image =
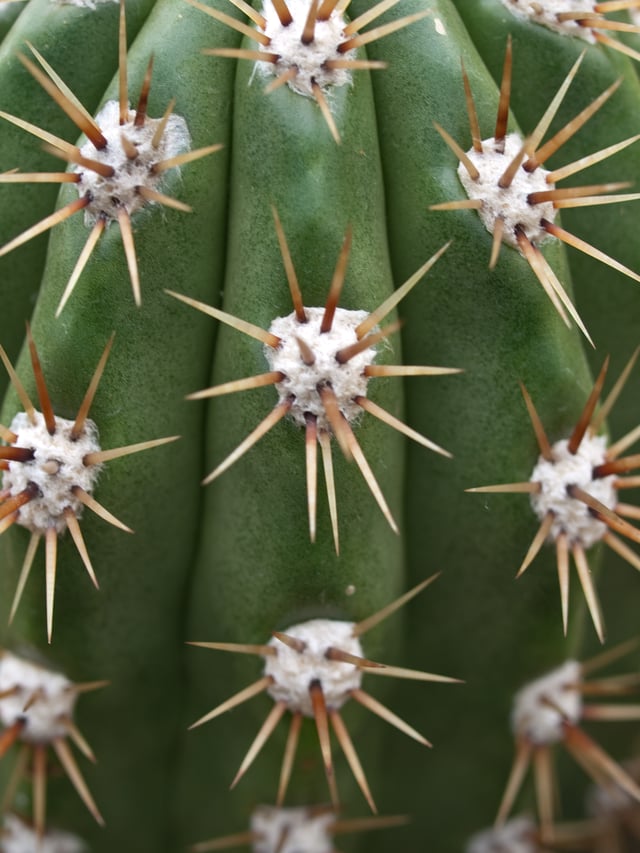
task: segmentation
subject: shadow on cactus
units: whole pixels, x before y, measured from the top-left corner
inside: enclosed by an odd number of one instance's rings
[[[61,313],[106,228],[115,221],[119,225],[135,303],[141,305],[140,279],[132,227],[132,217],[148,204],[159,204],[185,212],[192,212],[188,205],[160,191],[164,173],[219,150],[221,144],[189,151],[191,139],[185,119],[172,113],[176,102],[171,101],[161,119],[152,119],[146,114],[153,66],[153,56],[149,62],[136,110],[130,111],[127,88],[127,58],[125,16],[125,4],[122,0],[120,7],[119,49],[120,53],[119,100],[108,101],[94,119],[35,48],[28,46],[45,73],[23,54],[17,54],[20,61],[87,138],[87,142],[79,147],[13,115],[0,111],[0,116],[44,141],[45,147],[52,155],[76,166],[73,172],[47,173],[22,173],[18,170],[0,175],[0,182],[71,183],[76,185],[79,197],[31,227],[0,248],[0,257],[83,210],[84,220],[90,234],[73,270],[56,311],[56,317]]]

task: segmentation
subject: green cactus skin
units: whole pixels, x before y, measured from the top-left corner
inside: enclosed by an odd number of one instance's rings
[[[161,286],[188,280],[191,294],[211,301],[217,298],[226,216],[226,150],[182,168],[179,176],[168,174],[163,190],[193,204],[197,216],[155,208],[137,219],[135,238],[141,273],[144,310],[137,310],[132,301],[126,262],[116,226],[103,238],[60,319],[48,330],[63,289],[88,233],[80,216],[67,222],[51,235],[49,258],[32,327],[57,411],[72,417],[101,351],[114,328],[117,338],[92,410],[104,447],[121,445],[169,432],[184,436],[170,451],[148,460],[131,457],[131,464],[113,462],[100,481],[96,497],[136,531],[132,537],[88,516],[81,522],[102,590],[96,592],[86,580],[71,542],[61,542],[54,642],[48,653],[78,679],[109,678],[113,686],[103,692],[98,712],[82,725],[99,759],[99,774],[86,775],[95,797],[103,806],[108,830],[99,830],[71,799],[57,820],[71,825],[97,849],[157,850],[167,843],[167,826],[157,815],[169,813],[170,766],[181,730],[181,692],[167,686],[182,683],[183,621],[180,605],[186,594],[186,567],[195,551],[202,493],[199,484],[203,463],[202,445],[191,437],[203,431],[202,411],[184,403],[183,393],[206,383],[213,331],[203,317],[192,317],[168,299]],[[182,69],[203,43],[198,15],[178,2],[163,2],[156,8],[128,57],[129,82],[135,100],[150,55],[169,26],[174,38],[156,57],[149,107],[150,116],[161,115],[172,96],[190,128],[194,147],[228,140],[233,66],[220,63],[216,80],[217,96]],[[6,642],[42,642],[43,567],[36,563],[17,622]],[[25,545],[23,531],[13,530],[2,539],[3,563],[19,567]],[[4,571],[3,624],[16,580],[15,572]],[[4,409],[3,422],[9,421],[17,404],[12,392]],[[29,369],[23,359],[17,368],[33,393]],[[116,399],[123,382],[130,390],[126,401]],[[168,257],[162,251],[167,242],[179,248]],[[92,633],[78,634],[86,619]],[[125,619],[126,601],[135,607]],[[109,803],[108,789],[119,792]],[[171,543],[164,540],[163,531],[170,531]],[[118,675],[118,661],[127,661]],[[126,741],[125,754],[117,746]]]
[[[581,40],[565,39],[540,27],[523,27],[485,0],[473,6],[460,0],[457,5],[477,40],[478,45],[494,77],[499,69],[491,63],[492,44],[487,34],[494,33],[496,40],[509,30],[513,35],[515,57],[523,57],[514,67],[514,95],[511,106],[521,122],[529,124],[561,80],[563,73],[551,59],[561,49],[570,64],[585,46]],[[595,372],[606,353],[611,355],[610,376],[616,376],[639,343],[637,298],[639,284],[578,252],[570,250],[568,257],[580,311],[599,349],[586,353]],[[613,97],[582,131],[562,149],[561,161],[569,161],[579,156],[586,139],[592,151],[638,133],[637,106],[638,90],[637,62],[632,62],[614,51],[595,46],[589,48],[557,121],[559,127],[620,76],[624,81]],[[606,211],[563,211],[563,221],[566,227],[636,271],[640,270],[636,236],[637,201],[627,205],[613,205]],[[638,577],[619,556],[605,549],[602,558],[600,587],[603,611],[610,614],[607,623],[609,644],[620,642],[637,630],[637,615],[633,603],[638,591]],[[636,185],[640,171],[640,150],[637,143],[576,177],[576,182],[593,183],[626,180]],[[627,389],[613,409],[609,419],[610,433],[615,437],[625,434],[637,424],[637,371],[633,372]],[[611,752],[623,755],[628,753],[629,732],[610,729],[602,734],[601,741]],[[521,97],[523,79],[531,79],[532,68],[536,73],[530,99]],[[587,633],[584,654],[594,654],[595,645]],[[540,58],[538,63],[531,63],[532,56]],[[626,494],[633,500],[634,491]]]
[[[532,671],[527,668],[532,661],[538,669],[554,661],[562,645],[555,572],[551,562],[537,567],[537,574],[514,583],[513,577],[538,524],[526,501],[505,499],[497,507],[494,496],[463,495],[463,489],[505,478],[528,479],[538,452],[518,386],[519,379],[527,385],[551,434],[563,434],[575,420],[590,384],[580,341],[551,316],[555,313],[521,257],[504,245],[495,271],[488,270],[491,240],[474,211],[428,212],[428,205],[463,197],[456,173],[457,161],[432,128],[436,120],[466,147],[470,140],[460,68],[461,55],[471,80],[484,137],[492,136],[498,97],[449,3],[439,3],[431,17],[377,47],[374,57],[388,60],[396,73],[373,78],[378,105],[384,104],[386,119],[380,126],[390,222],[395,229],[390,242],[395,274],[401,279],[421,249],[447,235],[455,241],[424,289],[411,295],[411,315],[423,318],[416,329],[404,328],[403,341],[408,362],[423,361],[427,350],[432,362],[461,364],[466,372],[455,384],[438,382],[429,394],[409,393],[408,417],[424,429],[427,422],[447,431],[455,462],[448,468],[441,459],[424,459],[410,447],[406,492],[409,577],[418,579],[428,553],[431,566],[445,572],[440,589],[417,605],[422,617],[411,620],[408,643],[411,666],[423,648],[438,649],[438,667],[466,679],[464,708],[452,695],[440,697],[427,714],[438,732],[437,743],[455,738],[459,746],[455,759],[443,749],[433,750],[433,780],[453,774],[460,782],[454,799],[431,788],[428,798],[437,800],[432,813],[420,806],[425,790],[393,785],[409,757],[404,743],[389,753],[388,796],[395,810],[412,801],[411,811],[423,815],[421,833],[447,839],[447,849],[460,850],[473,825],[479,828],[497,806],[511,761],[511,741],[505,738],[511,693]],[[493,635],[482,629],[498,611],[506,632]],[[466,634],[485,637],[473,650],[459,640]],[[421,82],[438,75],[439,85],[427,91]],[[556,247],[552,247],[549,260],[563,264]],[[464,826],[458,815],[461,798],[465,803]],[[393,151],[405,151],[402,160],[391,155]],[[448,35],[438,32],[437,18]],[[485,774],[486,767],[503,768]]]
[[[0,40],[3,39],[25,7],[23,0],[19,2],[4,2],[0,4]]]
[[[383,197],[372,100],[366,72],[360,72],[353,90],[337,89],[332,107],[342,142],[337,148],[315,103],[283,87],[265,97],[259,79],[248,85],[251,65],[238,65],[234,110],[230,224],[224,309],[267,329],[274,317],[291,314],[292,308],[270,206],[282,211],[281,219],[306,306],[323,306],[347,226],[353,229],[352,249],[339,305],[352,309],[373,309],[393,290],[382,218]],[[340,534],[340,558],[335,557],[321,473],[319,477],[317,542],[310,546],[306,504],[303,430],[287,421],[279,425],[228,472],[206,487],[204,516],[207,520],[194,579],[188,629],[190,639],[264,643],[272,630],[312,617],[362,618],[400,593],[403,585],[402,543],[385,522],[354,463],[346,464],[336,446],[333,450]],[[242,739],[235,736],[228,717],[188,734],[187,756],[201,780],[195,797],[191,788],[181,808],[188,809],[190,838],[209,835],[216,822],[230,831],[240,824],[258,793],[264,802],[275,796],[278,766],[284,742],[284,723],[280,725],[278,741],[264,748],[272,757],[266,768],[262,755],[234,794],[217,802],[215,791],[230,784],[242,757]],[[271,388],[212,400],[208,407],[208,472],[272,409],[277,397]],[[256,662],[217,661],[210,652],[189,651],[192,720],[260,675]],[[366,415],[356,433],[401,529],[402,444],[389,428]],[[225,326],[219,332],[212,384],[264,372],[267,368],[260,344]],[[291,790],[296,802],[328,797],[313,729],[307,721],[305,748],[296,765],[314,760],[309,772]],[[369,386],[377,402],[400,415],[400,382],[376,379]],[[264,699],[258,710],[238,709],[255,731],[268,705]],[[392,353],[382,352],[382,360],[402,364],[396,335]],[[340,784],[351,802],[355,794],[341,773]],[[215,676],[218,666],[235,672],[220,681]],[[265,160],[274,174],[267,184],[262,178]],[[227,426],[223,433],[214,426],[222,416]],[[357,589],[351,599],[344,593],[351,584]],[[215,769],[210,766],[211,749],[217,754]],[[243,566],[254,567],[247,579]]]
[[[496,81],[500,76],[499,45],[510,31],[513,40],[514,60],[512,111],[525,128],[532,127],[564,77],[566,67],[559,67],[556,56],[564,55],[567,69],[585,47],[583,40],[565,38],[546,29],[517,20],[499,2],[456,0],[456,5]],[[596,46],[590,46],[554,125],[561,127],[620,76],[623,82],[612,98],[575,137],[568,141],[555,160],[560,164],[576,159],[587,151],[594,151],[638,133],[638,65],[615,51]],[[597,345],[597,350],[586,350],[593,371],[597,373],[606,354],[611,356],[609,376],[616,377],[639,343],[638,283],[575,250],[568,249],[568,258],[579,310]],[[562,211],[563,226],[634,270],[640,271],[637,235],[638,202],[604,207]],[[600,587],[603,612],[611,614],[607,621],[608,643],[621,642],[637,630],[637,614],[633,603],[638,591],[638,577],[620,557],[607,549],[603,550]],[[622,180],[631,182],[635,191],[640,173],[640,149],[637,142],[616,155],[575,176],[575,183],[602,183]],[[636,370],[608,419],[611,436],[622,436],[638,424]],[[611,750],[623,755],[628,748],[628,731],[609,731],[601,739]],[[596,645],[587,631],[584,654],[594,654]],[[636,493],[632,490],[625,496],[633,500]]]
[[[186,726],[261,675],[255,658],[184,647],[184,640],[265,643],[273,631],[313,616],[361,619],[436,570],[444,577],[365,643],[371,658],[465,678],[464,688],[383,680],[365,686],[436,744],[430,754],[356,707],[344,714],[381,813],[411,813],[412,825],[395,831],[404,849],[454,851],[495,816],[511,764],[510,701],[518,686],[583,648],[584,609],[575,594],[568,640],[563,639],[552,551],[515,584],[512,579],[538,524],[524,496],[464,495],[464,488],[527,479],[539,454],[517,381],[526,383],[552,442],[570,431],[592,386],[581,338],[563,325],[522,256],[505,246],[495,271],[488,270],[491,239],[474,211],[436,212],[427,207],[462,196],[455,157],[432,126],[436,121],[465,146],[470,138],[459,61],[464,56],[485,137],[493,132],[498,94],[492,79],[504,56],[505,31],[488,39],[482,14],[500,4],[432,1],[428,17],[367,47],[368,58],[389,61],[385,71],[355,72],[353,87],[337,90],[330,104],[342,141],[336,145],[316,104],[283,87],[265,96],[249,62],[198,55],[201,48],[238,47],[239,35],[179,0],[158,0],[135,20],[130,0],[129,38],[147,18],[129,53],[129,82],[134,101],[151,51],[157,54],[149,113],[158,116],[173,96],[197,147],[224,141],[225,150],[167,177],[163,190],[193,206],[193,215],[152,208],[133,220],[142,288],[142,308],[133,306],[120,236],[113,227],[98,247],[59,320],[53,314],[88,233],[78,215],[51,232],[44,275],[29,251],[1,260],[26,281],[22,292],[40,293],[31,323],[57,413],[73,417],[95,364],[112,330],[115,344],[92,411],[105,448],[174,433],[183,437],[173,445],[109,464],[95,497],[137,531],[132,537],[88,516],[81,522],[102,590],[93,590],[69,541],[60,546],[54,643],[46,652],[76,680],[111,679],[79,722],[100,761],[85,774],[108,827],[96,828],[68,787],[49,781],[51,821],[87,839],[93,851],[175,852],[198,840],[240,831],[255,803],[274,800],[286,734],[284,722],[234,792],[227,789],[270,704],[263,696],[190,733]],[[163,290],[179,292],[264,327],[292,308],[270,207],[278,210],[306,306],[323,305],[347,226],[352,227],[353,243],[340,306],[372,310],[450,238],[452,246],[397,309],[406,324],[380,357],[389,364],[437,364],[465,368],[463,377],[372,380],[371,398],[455,454],[453,460],[438,458],[365,414],[357,434],[401,531],[393,534],[356,468],[334,451],[341,556],[335,555],[322,479],[318,474],[318,542],[309,543],[302,430],[282,421],[233,467],[204,489],[198,484],[274,407],[275,390],[267,387],[198,403],[182,397],[203,387],[266,371],[260,344],[172,299]],[[535,61],[539,33],[515,24],[513,116],[526,131],[536,121],[576,56],[577,46],[548,39],[547,70],[531,84],[518,71]],[[91,110],[115,71],[115,6],[104,5],[105,21],[74,8],[79,40],[95,26],[79,75],[34,35],[31,39]],[[614,348],[618,371],[637,345],[635,284],[616,283],[627,294],[616,306],[588,293],[571,258],[580,309],[598,346],[593,365]],[[306,722],[286,805],[328,799],[315,730]],[[595,234],[634,233],[634,210],[621,204],[610,221],[597,207],[581,213],[580,233],[634,268],[637,239],[605,246]],[[625,585],[599,583],[608,622],[612,639],[625,639],[637,629],[637,577],[625,566]],[[43,563],[37,561],[18,618],[3,643],[44,646]],[[627,130],[594,120],[574,141],[581,155],[632,134],[638,87],[626,76],[624,100]],[[19,65],[24,96],[2,86],[1,108],[33,120],[57,111]],[[7,126],[0,135],[0,170],[50,168],[37,148]],[[0,538],[4,614],[10,602],[28,538],[14,527]],[[610,65],[590,51],[573,93],[583,106],[610,81]],[[2,343],[15,354],[28,310],[7,283],[12,313],[1,318]],[[336,745],[334,760],[346,813],[361,814],[361,795]],[[572,773],[561,778],[569,813],[578,816],[585,779]],[[615,413],[615,437],[638,422],[629,391]],[[339,844],[346,849],[387,850],[391,836],[377,833]],[[544,252],[570,292],[569,264],[557,245]],[[415,0],[385,13],[384,22],[425,8]],[[0,240],[7,241],[19,230],[1,206]],[[24,190],[11,187],[10,198],[36,222]],[[16,26],[0,48],[12,69]],[[625,758],[632,741],[627,727],[612,752]],[[44,0],[31,0],[17,24],[25,27]],[[33,394],[30,370],[23,352],[17,370]],[[0,420],[10,422],[17,400],[10,390]],[[455,6],[476,16],[477,29],[459,19]],[[98,42],[100,72],[87,72]],[[5,161],[5,139],[21,162]],[[372,4],[354,0],[354,16]],[[28,147],[41,159],[28,166]],[[58,205],[73,198],[65,186]]]

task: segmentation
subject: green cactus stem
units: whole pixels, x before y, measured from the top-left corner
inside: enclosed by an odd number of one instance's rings
[[[266,0],[130,0],[123,2],[28,0],[0,43],[0,344],[10,380],[0,414],[0,622],[4,660],[27,660],[80,686],[105,678],[110,685],[61,712],[55,728],[21,751],[20,742],[47,703],[42,684],[25,696],[20,677],[0,684],[0,770],[12,804],[0,850],[17,834],[46,851],[58,841],[97,852],[173,853],[242,847],[259,851],[389,850],[485,851],[497,839],[533,852],[552,845],[586,850],[622,837],[584,811],[589,783],[567,760],[557,763],[562,809],[552,796],[551,740],[559,740],[627,805],[639,795],[632,771],[619,770],[637,749],[637,654],[618,671],[616,644],[637,635],[638,568],[637,381],[640,251],[637,235],[640,87],[633,57],[632,2],[581,4],[568,36],[512,12],[502,0]],[[535,685],[535,710],[556,727],[543,744],[518,729],[515,766],[510,705]],[[583,680],[592,648],[604,654],[614,674]],[[29,515],[52,483],[60,502],[36,521]],[[573,553],[586,596],[568,595],[569,554]],[[558,696],[535,680],[561,666]],[[607,354],[617,382],[600,405]],[[69,756],[66,733],[97,764]],[[407,605],[383,625],[370,615],[388,613],[389,601]],[[597,747],[589,725],[611,719]],[[361,818],[363,804],[395,818]],[[512,576],[535,557],[535,567],[517,584]],[[103,523],[107,511],[134,533]],[[490,159],[489,194],[478,192]],[[493,835],[476,835],[499,815]],[[58,476],[76,458],[70,481]],[[538,783],[523,780],[530,761]],[[460,686],[416,684],[433,678]],[[518,194],[516,213],[503,208]]]

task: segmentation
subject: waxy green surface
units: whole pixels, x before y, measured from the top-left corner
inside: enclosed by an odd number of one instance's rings
[[[558,586],[552,549],[538,557],[523,579],[512,580],[538,526],[525,495],[464,495],[465,487],[527,479],[539,452],[517,382],[528,387],[551,440],[567,436],[592,385],[580,334],[566,329],[520,254],[504,246],[496,270],[488,270],[491,238],[473,211],[435,212],[428,205],[464,197],[454,156],[432,125],[437,120],[466,148],[471,144],[459,63],[464,57],[485,138],[493,133],[498,95],[489,73],[501,67],[505,36],[489,51],[487,71],[451,2],[431,2],[429,17],[368,47],[369,58],[389,61],[387,71],[355,72],[353,87],[337,90],[329,102],[343,141],[336,146],[316,104],[283,87],[266,96],[251,63],[198,55],[201,48],[237,45],[238,36],[182,2],[158,0],[130,55],[130,82],[134,100],[151,50],[157,53],[149,114],[158,116],[173,95],[198,147],[224,141],[226,149],[169,177],[163,190],[194,206],[193,215],[155,209],[134,220],[144,305],[134,308],[118,227],[109,229],[58,322],[52,316],[87,233],[79,216],[54,232],[33,328],[57,412],[72,417],[107,338],[116,330],[114,348],[92,411],[107,448],[173,433],[183,435],[177,443],[108,464],[95,497],[137,531],[132,537],[86,515],[83,525],[102,591],[93,590],[71,545],[61,547],[53,652],[74,679],[112,678],[112,686],[82,702],[79,720],[100,761],[86,776],[108,822],[105,832],[94,827],[65,780],[51,781],[52,813],[90,838],[93,849],[177,850],[197,840],[245,829],[252,804],[274,799],[286,733],[284,721],[235,791],[226,790],[272,702],[263,696],[190,733],[186,726],[262,674],[259,659],[183,646],[185,640],[266,643],[271,631],[314,616],[361,619],[435,571],[444,576],[383,628],[365,638],[365,652],[375,659],[464,678],[465,687],[366,678],[364,685],[436,744],[430,753],[356,707],[344,713],[381,812],[412,813],[412,825],[397,835],[406,849],[460,850],[468,834],[493,821],[513,756],[508,717],[512,693],[527,679],[560,662],[580,644],[584,609],[575,583],[569,640],[562,637]],[[340,306],[372,310],[449,239],[451,248],[397,310],[405,325],[380,352],[386,362],[463,367],[463,376],[371,380],[371,398],[455,454],[452,460],[437,457],[364,414],[357,435],[401,530],[400,538],[391,531],[357,469],[334,449],[341,552],[334,554],[322,471],[318,477],[318,542],[309,543],[302,430],[285,420],[220,478],[203,489],[199,482],[269,413],[278,398],[272,387],[205,402],[184,402],[185,393],[268,370],[261,344],[166,296],[165,287],[215,305],[264,328],[292,308],[270,206],[278,210],[307,306],[323,305],[347,226],[353,228],[353,246]],[[328,794],[313,724],[306,722],[288,802],[327,801]],[[11,639],[45,644],[42,560],[36,566]],[[27,539],[16,530],[2,537],[5,601],[12,595]],[[348,816],[365,814],[366,806],[337,747],[338,784]],[[606,304],[578,305],[599,347],[592,364],[600,365]],[[514,119],[528,131],[549,101],[538,84],[527,115],[513,90]],[[590,135],[596,119],[574,141],[583,154],[630,134],[631,128],[595,144]],[[562,252],[551,245],[546,254],[569,291],[569,268]],[[388,850],[388,833],[353,840],[353,849]],[[418,0],[402,4],[383,21],[425,8]],[[571,50],[554,58],[560,81],[572,63]],[[595,230],[606,216],[594,208],[583,215]],[[18,369],[32,391],[31,371],[23,354]],[[514,88],[519,74],[519,39],[514,37]],[[603,605],[618,639],[607,587]],[[626,336],[632,337],[634,303],[629,303]],[[610,71],[595,58],[603,82]],[[624,81],[632,105],[635,84]],[[369,5],[355,1],[354,16]]]

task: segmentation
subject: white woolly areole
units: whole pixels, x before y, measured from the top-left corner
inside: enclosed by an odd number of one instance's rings
[[[505,136],[504,150],[497,150],[494,137],[482,141],[483,153],[472,149],[466,152],[480,174],[477,180],[472,180],[462,162],[458,167],[458,176],[469,198],[482,200],[483,204],[478,213],[487,230],[493,235],[496,219],[502,218],[505,224],[502,240],[516,249],[517,243],[514,232],[519,225],[531,242],[538,246],[551,236],[539,226],[540,220],[544,218],[553,223],[556,212],[551,201],[531,205],[527,200],[528,194],[554,189],[555,185],[546,181],[547,171],[540,167],[531,173],[519,168],[510,186],[503,190],[497,183],[509,165],[522,149],[523,140],[519,134],[512,133]]]
[[[267,46],[260,45],[260,49],[265,52],[278,54],[279,59],[275,65],[269,62],[261,62],[257,66],[263,74],[274,74],[278,77],[293,67],[298,73],[288,84],[295,92],[313,98],[312,82],[316,83],[324,90],[332,86],[340,86],[351,83],[351,75],[347,68],[331,70],[324,64],[329,60],[354,58],[355,50],[339,53],[337,47],[346,40],[343,31],[346,23],[341,12],[333,11],[328,21],[316,21],[313,41],[307,45],[302,42],[301,37],[310,7],[309,0],[286,0],[293,20],[287,27],[283,27],[271,1],[264,2],[262,13],[266,21],[264,32],[271,40]]]
[[[280,808],[268,806],[259,806],[254,811],[251,818],[251,830],[259,836],[253,843],[253,853],[331,853],[334,849],[329,828],[336,819],[332,812],[325,812],[315,815],[305,808]]]
[[[485,830],[474,835],[469,841],[465,849],[466,853],[535,853],[539,850],[536,839],[536,828],[532,820],[527,817],[522,816],[513,819],[501,826]]]
[[[562,13],[584,11],[586,17],[590,14],[596,14],[593,5],[586,0],[537,0],[533,2],[529,0],[502,0],[503,5],[507,7],[517,17],[533,21],[562,34],[579,37],[590,43],[596,43],[589,27],[582,27],[573,20],[559,21],[557,15]]]
[[[34,830],[14,815],[8,814],[4,817],[3,827],[0,833],[0,849],[1,853],[43,853],[84,853],[87,849],[85,844],[77,837],[68,833],[55,830],[48,830],[40,839]]]
[[[376,353],[375,348],[370,347],[341,365],[336,359],[336,352],[359,341],[355,331],[359,324],[368,316],[368,312],[336,308],[331,329],[324,333],[319,332],[325,308],[304,308],[309,322],[300,323],[294,313],[274,320],[268,331],[282,339],[278,348],[265,347],[265,355],[272,371],[280,371],[287,377],[276,385],[280,403],[293,397],[294,401],[289,415],[300,427],[305,425],[305,412],[316,416],[319,430],[331,431],[317,387],[330,385],[336,395],[341,412],[351,424],[362,414],[362,409],[352,400],[357,396],[366,396],[368,378],[364,374],[365,367],[374,363]],[[303,361],[296,337],[304,341],[315,356],[315,363],[309,366]]]
[[[8,470],[4,472],[2,486],[14,496],[35,484],[40,494],[18,509],[17,523],[34,532],[44,534],[48,528],[54,527],[58,535],[66,530],[67,524],[63,512],[69,506],[77,518],[81,517],[83,505],[71,490],[76,485],[91,495],[102,465],[85,465],[83,460],[86,455],[100,450],[97,427],[91,419],[86,420],[82,434],[74,441],[71,437],[74,421],[55,416],[56,429],[53,435],[48,432],[43,415],[36,411],[34,426],[26,413],[17,413],[9,428],[19,436],[15,446],[30,449],[34,452],[34,458],[26,462],[10,461]]]
[[[567,486],[575,485],[587,492],[609,508],[614,509],[617,503],[617,493],[614,487],[615,475],[601,478],[593,478],[593,468],[606,462],[606,438],[602,436],[591,436],[587,433],[583,438],[576,453],[572,454],[567,450],[568,440],[563,440],[555,443],[551,449],[553,460],[549,461],[540,456],[529,481],[542,484],[540,492],[531,494],[531,504],[540,521],[550,512],[554,514],[554,521],[549,534],[550,540],[555,540],[561,532],[565,532],[570,543],[576,543],[588,548],[600,540],[607,530],[607,526],[592,515],[587,505],[567,493]]]
[[[168,159],[190,148],[191,138],[185,121],[182,117],[172,114],[169,119],[160,142],[155,149],[151,142],[161,120],[146,117],[143,127],[134,126],[135,113],[130,112],[128,121],[121,126],[119,122],[119,103],[115,100],[107,102],[94,119],[107,141],[107,146],[99,150],[88,140],[81,148],[82,156],[110,166],[116,171],[110,179],[82,166],[77,166],[75,170],[82,178],[76,186],[80,196],[90,193],[93,200],[85,210],[85,225],[92,226],[100,216],[108,221],[117,219],[119,209],[123,208],[131,215],[149,203],[139,193],[137,188],[141,186],[157,190],[162,181],[163,173],[157,175],[150,171],[155,163]],[[136,159],[129,159],[122,146],[121,133],[139,150]]]
[[[320,682],[327,708],[337,710],[348,700],[350,691],[361,687],[362,673],[354,664],[329,659],[324,655],[330,647],[361,657],[363,653],[359,639],[353,636],[354,623],[327,619],[315,619],[289,627],[283,633],[300,640],[307,645],[301,653],[274,637],[268,643],[276,649],[277,654],[266,656],[264,674],[273,677],[274,683],[266,690],[275,701],[284,701],[290,711],[313,717],[313,709],[309,692],[310,684],[315,681]]]
[[[582,699],[578,690],[570,687],[582,681],[581,668],[577,661],[569,660],[556,669],[525,686],[515,695],[511,720],[513,732],[516,736],[525,738],[534,745],[549,745],[562,741],[564,737],[563,723],[565,720],[571,724],[577,724],[581,718],[582,708]]]
[[[54,672],[10,653],[4,652],[0,657],[0,693],[16,689],[15,692],[0,699],[0,721],[4,727],[9,727],[22,719],[26,724],[20,735],[21,740],[32,743],[48,743],[54,739],[64,737],[68,734],[68,730],[61,720],[72,718],[77,695],[72,682],[60,673]]]
[[[52,0],[50,1],[56,5],[69,5],[87,8],[93,10],[95,10],[98,5],[102,5],[108,2],[119,2],[119,0]]]

